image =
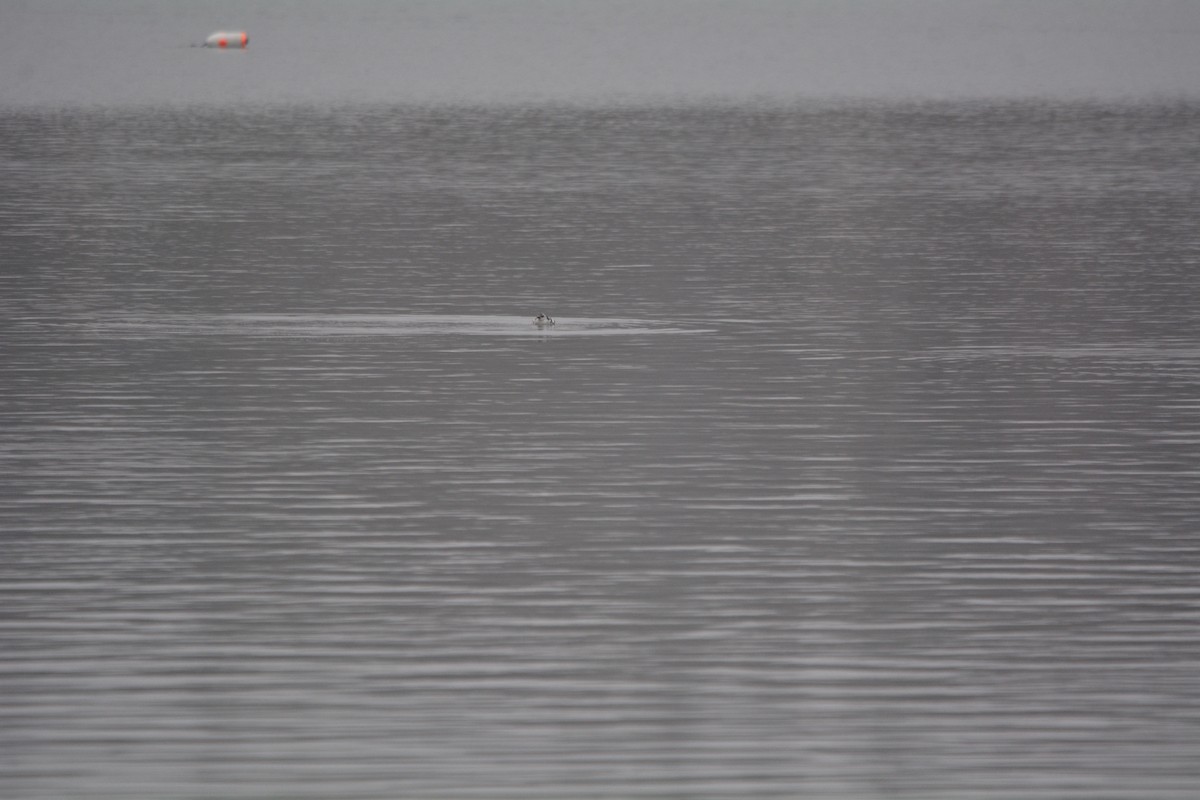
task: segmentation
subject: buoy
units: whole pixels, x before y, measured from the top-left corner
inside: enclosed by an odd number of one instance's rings
[[[208,36],[205,42],[205,47],[219,48],[223,49],[228,48],[246,48],[248,44],[248,34],[244,31],[219,31]]]

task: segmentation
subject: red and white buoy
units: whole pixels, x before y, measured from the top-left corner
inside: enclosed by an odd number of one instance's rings
[[[208,47],[224,49],[231,48],[246,48],[248,44],[248,34],[244,31],[218,31],[207,37],[204,46]]]

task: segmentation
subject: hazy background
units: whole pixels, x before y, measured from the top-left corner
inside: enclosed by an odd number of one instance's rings
[[[591,0],[587,2],[434,0],[117,0],[100,3],[81,0],[1,0],[0,10],[0,104],[157,104],[167,101],[352,101],[655,99],[678,95],[710,97],[1006,97],[1057,96],[1116,98],[1195,94],[1200,82],[1200,4],[1191,0],[905,0]],[[226,57],[187,47],[220,28],[247,29],[252,37],[249,52]]]

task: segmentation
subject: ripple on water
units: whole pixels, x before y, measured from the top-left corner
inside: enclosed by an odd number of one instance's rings
[[[535,336],[589,337],[602,336],[634,336],[679,333],[709,333],[711,329],[692,327],[671,322],[624,318],[579,317],[557,318],[555,326],[539,326],[529,317],[493,315],[373,314],[274,314],[217,314],[147,315],[97,318],[86,324],[89,330],[99,335],[112,337],[145,338],[167,335],[184,336],[224,335],[307,338],[338,336],[403,336],[462,335],[492,337]]]

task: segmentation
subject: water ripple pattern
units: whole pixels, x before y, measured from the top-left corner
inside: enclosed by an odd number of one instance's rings
[[[1200,109],[1184,104],[1130,106],[1018,104],[769,105],[638,107],[168,107],[0,112],[0,765],[0,796],[17,800],[527,800],[1193,800],[1200,782],[1200,245],[1196,232]]]
[[[166,335],[181,336],[257,336],[280,337],[378,336],[463,335],[497,337],[538,335],[581,336],[644,335],[662,333],[711,332],[703,328],[683,327],[667,322],[617,318],[586,318],[558,319],[551,325],[536,323],[533,317],[436,314],[304,314],[264,313],[260,314],[237,314],[111,315],[85,323],[87,330],[100,335],[133,338],[149,338]]]

